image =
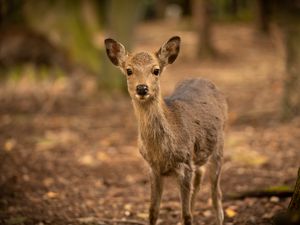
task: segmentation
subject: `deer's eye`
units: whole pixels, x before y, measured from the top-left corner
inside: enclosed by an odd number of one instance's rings
[[[132,75],[133,73],[131,69],[127,69],[126,71],[128,76]]]
[[[157,68],[153,70],[153,74],[157,76],[159,75],[160,71],[161,70]]]

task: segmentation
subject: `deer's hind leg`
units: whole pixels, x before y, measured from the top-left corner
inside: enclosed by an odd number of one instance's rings
[[[193,190],[192,184],[193,176],[193,172],[192,168],[188,165],[183,165],[178,169],[177,179],[179,186],[180,194],[181,198],[182,212],[183,225],[191,225],[193,224],[192,220],[191,207],[191,202],[192,188]]]
[[[197,167],[195,170],[194,174],[193,183],[193,190],[191,198],[191,210],[193,213],[194,209],[196,200],[197,193],[199,192],[204,173],[204,167]]]
[[[216,223],[217,225],[221,225],[223,224],[224,216],[222,205],[222,192],[220,186],[221,169],[222,165],[222,152],[223,146],[222,146],[219,152],[213,154],[210,159],[209,166],[209,176],[211,184],[211,190],[213,207],[216,214]]]

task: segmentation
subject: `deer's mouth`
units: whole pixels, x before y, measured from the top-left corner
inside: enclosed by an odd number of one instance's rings
[[[150,95],[148,94],[144,95],[140,95],[136,94],[135,96],[137,100],[141,101],[144,102],[142,101],[147,101],[150,97]]]

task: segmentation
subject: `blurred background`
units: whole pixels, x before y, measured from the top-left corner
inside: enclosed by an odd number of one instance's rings
[[[136,140],[137,134],[137,125],[126,89],[126,78],[107,60],[103,42],[105,38],[111,37],[121,42],[130,51],[157,51],[162,44],[175,34],[182,38],[181,52],[175,63],[167,68],[161,78],[163,95],[171,94],[177,82],[187,78],[200,77],[212,80],[226,95],[229,105],[229,122],[226,141],[222,184],[225,198],[224,203],[226,224],[270,224],[272,217],[287,208],[295,182],[300,161],[300,0],[93,0],[46,0],[42,1],[24,0],[0,0],[0,206],[0,224],[143,224],[147,219],[149,199],[149,186],[146,166],[138,152]],[[161,209],[160,224],[177,224],[180,220],[180,205],[176,186],[168,183]],[[204,181],[195,214],[195,224],[214,224],[208,185]],[[235,198],[236,193],[247,193],[251,190],[262,195],[248,194]]]

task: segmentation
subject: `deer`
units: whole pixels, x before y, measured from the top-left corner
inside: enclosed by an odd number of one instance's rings
[[[227,105],[225,96],[211,81],[201,78],[187,79],[178,84],[174,91],[169,97],[163,98],[161,94],[160,83],[160,78],[167,65],[174,63],[179,53],[181,40],[180,36],[173,36],[155,52],[147,52],[129,53],[121,43],[109,37],[104,41],[107,55],[111,62],[120,69],[127,78],[128,91],[132,101],[138,124],[138,150],[149,166],[150,190],[149,225],[156,225],[158,218],[165,177],[171,177],[175,179],[179,188],[181,203],[181,217],[184,225],[193,225],[193,219],[192,215],[196,199],[196,195],[199,191],[204,169],[208,170],[211,186],[211,197],[217,225],[223,225],[224,215],[222,205],[222,192],[220,186],[220,182],[224,141],[224,131],[227,115]]]

